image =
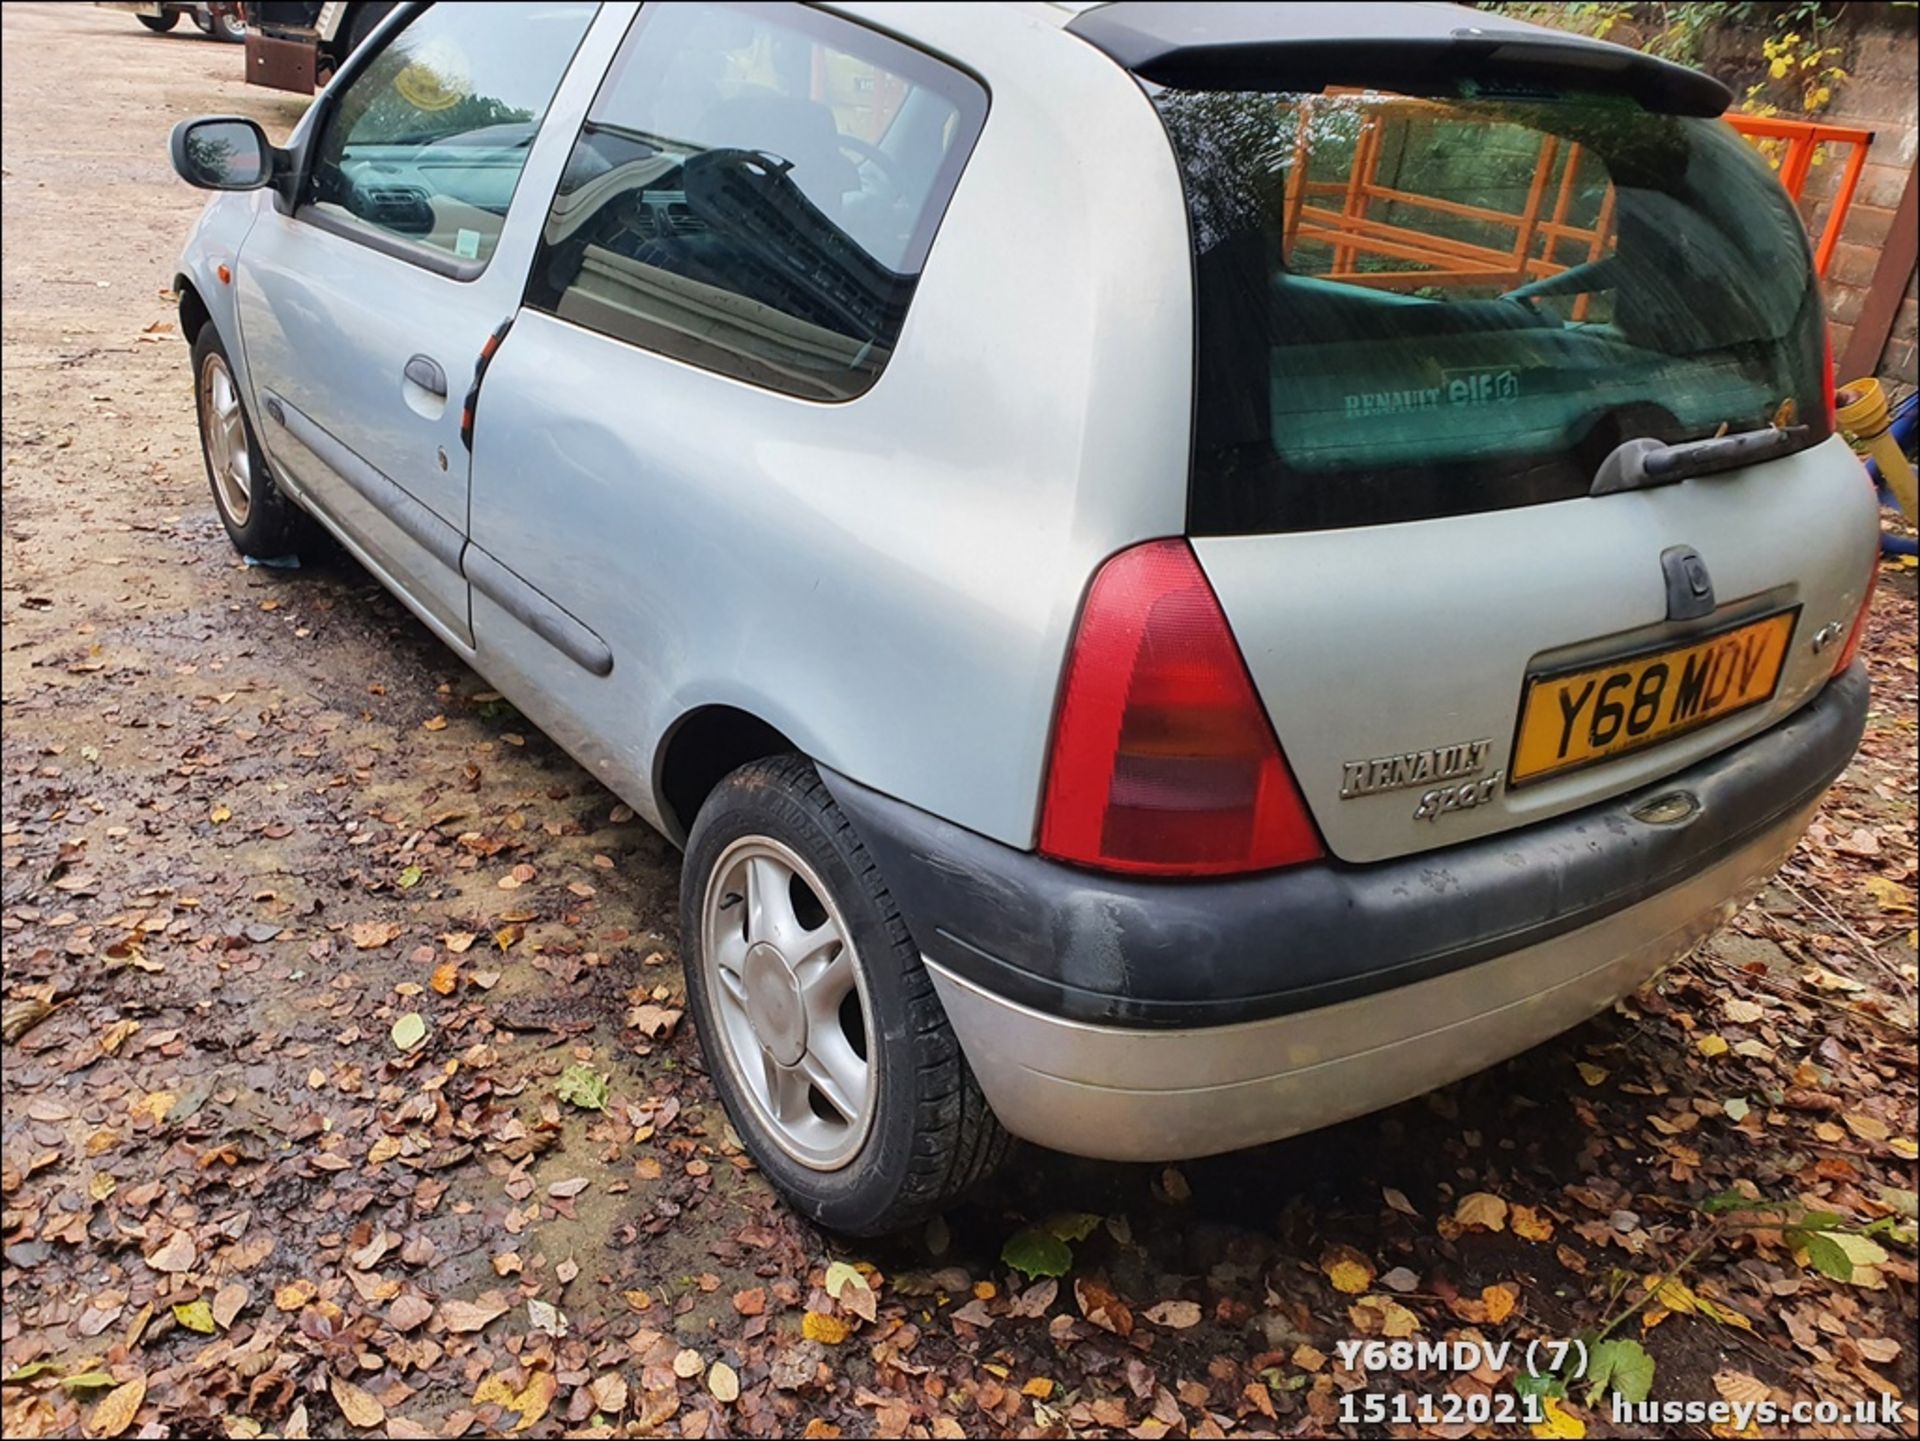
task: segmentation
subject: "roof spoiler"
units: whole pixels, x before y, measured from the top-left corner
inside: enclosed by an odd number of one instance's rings
[[[1465,84],[1492,94],[1536,95],[1543,87],[1621,95],[1656,113],[1712,117],[1722,114],[1734,99],[1728,88],[1708,75],[1620,46],[1459,6],[1421,3],[1226,3],[1222,0],[1117,0],[1079,13],[1066,28],[1146,81],[1177,88],[1317,91],[1329,85],[1356,85],[1432,95],[1440,81],[1451,94]]]

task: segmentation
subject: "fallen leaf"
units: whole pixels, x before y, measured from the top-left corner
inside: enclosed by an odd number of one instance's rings
[[[190,1234],[183,1230],[175,1230],[168,1236],[167,1240],[146,1259],[146,1264],[152,1269],[160,1273],[175,1274],[185,1272],[192,1268],[198,1256]]]
[[[1738,1370],[1726,1369],[1715,1373],[1713,1379],[1715,1388],[1722,1399],[1734,1405],[1757,1406],[1770,1400],[1771,1392],[1765,1384],[1750,1374]]]
[[[393,942],[401,934],[402,928],[398,923],[374,921],[355,923],[349,930],[350,941],[358,949],[367,950],[380,948]]]
[[[1596,1405],[1604,1392],[1611,1391],[1629,1404],[1636,1404],[1647,1399],[1650,1394],[1655,1372],[1655,1360],[1638,1341],[1616,1338],[1596,1342],[1590,1350],[1585,1378],[1588,1384],[1587,1404]]]
[[[473,1399],[474,1406],[497,1404],[505,1410],[517,1413],[520,1418],[511,1429],[516,1432],[528,1429],[543,1417],[557,1392],[558,1382],[550,1372],[534,1371],[522,1387],[514,1387],[514,1370],[502,1370],[485,1378],[476,1389]]]
[[[537,1298],[528,1299],[529,1324],[532,1331],[563,1339],[568,1335],[569,1326],[565,1315],[553,1304]]]
[[[658,1039],[671,1033],[682,1017],[682,1010],[651,1003],[645,1003],[629,1009],[626,1015],[626,1025],[637,1030],[650,1039]]]
[[[737,1374],[726,1362],[716,1361],[708,1371],[707,1388],[714,1398],[724,1404],[729,1404],[738,1399],[740,1392],[740,1382]]]
[[[1887,1140],[1891,1134],[1890,1128],[1877,1118],[1862,1113],[1848,1112],[1842,1115],[1841,1119],[1850,1131],[1863,1140],[1871,1142],[1881,1142]]]
[[[213,1335],[218,1328],[210,1305],[204,1298],[187,1303],[175,1303],[171,1309],[177,1323],[189,1331],[204,1335]]]
[[[1122,1337],[1131,1335],[1134,1325],[1131,1311],[1111,1288],[1097,1281],[1082,1277],[1076,1279],[1074,1286],[1075,1299],[1083,1316],[1093,1324]]]
[[[1866,878],[1864,883],[1882,911],[1896,913],[1912,913],[1916,909],[1914,888],[1910,885],[1904,886],[1884,876],[1874,875]]]
[[[588,1388],[597,1410],[616,1417],[625,1410],[628,1402],[629,1390],[627,1380],[617,1372],[610,1372],[595,1378]]]
[[[558,1081],[556,1095],[558,1100],[584,1110],[606,1111],[609,1097],[609,1080],[588,1063],[580,1062],[567,1067]]]
[[[1202,1309],[1198,1303],[1187,1300],[1168,1300],[1147,1309],[1144,1314],[1147,1320],[1159,1326],[1177,1330],[1188,1329],[1198,1324],[1202,1318]]]
[[[1002,1248],[1001,1258],[1004,1263],[1030,1278],[1063,1276],[1072,1265],[1072,1253],[1068,1246],[1049,1231],[1041,1227],[1030,1227],[1012,1235]]]
[[[1554,1228],[1552,1220],[1534,1208],[1526,1205],[1516,1203],[1509,1208],[1509,1225],[1513,1234],[1525,1240],[1537,1242],[1544,1242],[1552,1239]]]
[[[398,1296],[387,1309],[387,1323],[395,1330],[402,1333],[415,1329],[431,1318],[434,1309],[432,1303],[420,1295],[409,1292]]]
[[[1375,1273],[1371,1262],[1361,1254],[1349,1247],[1332,1248],[1321,1258],[1320,1267],[1335,1290],[1347,1295],[1361,1295],[1369,1289]]]
[[[1543,1420],[1530,1425],[1531,1434],[1542,1441],[1582,1441],[1586,1434],[1585,1422],[1580,1416],[1565,1409],[1560,1399],[1549,1394],[1544,1394],[1539,1398]]]
[[[1349,1308],[1348,1315],[1355,1329],[1363,1334],[1379,1333],[1391,1339],[1404,1339],[1417,1333],[1421,1328],[1419,1317],[1405,1306],[1389,1297],[1378,1295],[1365,1296]]]
[[[311,1281],[303,1278],[283,1284],[275,1290],[273,1297],[275,1308],[286,1313],[300,1310],[317,1295],[317,1286]]]
[[[419,1012],[406,1012],[393,1023],[390,1034],[393,1045],[402,1052],[411,1051],[425,1040],[427,1033],[427,1023]]]
[[[809,1310],[802,1319],[802,1334],[806,1339],[830,1346],[838,1346],[846,1340],[852,1330],[847,1323],[837,1317]]]
[[[249,1288],[240,1282],[230,1282],[220,1287],[216,1293],[211,1304],[211,1312],[215,1320],[222,1329],[229,1328],[248,1303],[250,1296]]]
[[[1485,1307],[1488,1324],[1497,1325],[1505,1321],[1513,1312],[1518,1302],[1519,1292],[1517,1287],[1507,1283],[1498,1283],[1482,1288],[1481,1300]]]
[[[877,1300],[865,1276],[855,1267],[845,1262],[835,1261],[827,1267],[823,1288],[848,1312],[868,1322],[875,1321]]]
[[[1589,1087],[1598,1087],[1608,1078],[1609,1072],[1600,1066],[1587,1062],[1576,1062],[1576,1068],[1585,1084]]]
[[[1704,1056],[1714,1058],[1726,1054],[1730,1048],[1729,1043],[1721,1036],[1716,1033],[1708,1033],[1697,1038],[1695,1044],[1698,1051]]]
[[[1456,1206],[1454,1220],[1466,1229],[1481,1229],[1494,1232],[1505,1231],[1507,1224],[1508,1204],[1498,1196],[1485,1192],[1474,1192],[1462,1197]]]
[[[88,1428],[92,1435],[102,1439],[117,1437],[132,1423],[146,1393],[147,1381],[143,1373],[115,1388],[100,1400],[89,1417]]]
[[[384,1406],[368,1392],[358,1386],[335,1375],[329,1375],[329,1387],[331,1394],[343,1417],[355,1428],[367,1429],[382,1425],[387,1420]]]
[[[511,1309],[511,1303],[498,1292],[489,1291],[470,1301],[456,1299],[442,1302],[440,1306],[441,1319],[450,1332],[460,1333],[478,1332]]]

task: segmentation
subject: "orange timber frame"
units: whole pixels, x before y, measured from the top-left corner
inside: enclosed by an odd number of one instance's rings
[[[1316,181],[1307,175],[1309,126],[1301,124],[1287,181],[1286,244],[1311,240],[1331,247],[1332,263],[1324,277],[1358,285],[1384,287],[1522,284],[1603,256],[1612,230],[1614,195],[1610,185],[1591,228],[1568,220],[1581,160],[1581,145],[1544,134],[1525,204],[1519,213],[1426,196],[1378,183],[1383,119],[1395,112],[1438,108],[1433,101],[1377,97],[1363,118],[1346,178]],[[1845,166],[1815,252],[1815,273],[1825,276],[1857,187],[1873,135],[1870,131],[1812,122],[1729,113],[1728,122],[1751,141],[1775,152],[1782,185],[1798,204],[1821,146],[1848,146]],[[1368,209],[1377,200],[1511,229],[1514,238],[1510,248],[1477,244],[1373,218]],[[1356,263],[1362,255],[1415,262],[1422,270],[1359,270]],[[1552,180],[1563,143],[1567,151],[1557,184]],[[1588,296],[1576,300],[1574,318],[1584,318]]]

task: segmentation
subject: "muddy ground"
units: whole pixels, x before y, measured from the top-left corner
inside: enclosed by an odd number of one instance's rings
[[[4,1221],[3,1410],[6,1435],[934,1434],[1328,1435],[1383,1431],[1341,1411],[1348,1393],[1461,1405],[1401,1432],[1469,1435],[1467,1406],[1516,1397],[1526,1343],[1611,1329],[1628,1369],[1650,1361],[1655,1400],[1905,1398],[1904,1420],[1843,1434],[1913,1434],[1915,610],[1912,572],[1884,572],[1869,651],[1878,693],[1867,745],[1780,882],[1714,943],[1614,1013],[1489,1073],[1379,1116],[1259,1151],[1166,1169],[1095,1165],[1024,1150],[992,1189],[923,1232],[850,1248],[791,1218],[738,1151],[679,1012],[676,855],[342,557],[294,571],[246,568],[229,549],[206,494],[169,277],[200,198],[171,177],[164,138],[183,115],[237,110],[283,135],[306,102],[243,87],[238,51],[82,5],[4,7]],[[1344,1367],[1337,1343],[1366,1335],[1515,1341],[1513,1357],[1463,1373]],[[1580,1382],[1546,1406],[1552,1434],[1627,1434]],[[1800,1209],[1707,1216],[1706,1199],[1735,1186]],[[1029,1280],[1002,1249],[1033,1226],[1013,1255],[1066,1252],[1069,1272]],[[604,1110],[560,1099],[568,1068],[607,1084]]]

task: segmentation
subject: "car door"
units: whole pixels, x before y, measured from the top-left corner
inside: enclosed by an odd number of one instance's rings
[[[859,688],[827,681],[816,667],[821,635],[841,634],[848,669],[884,674],[899,658],[882,646],[861,656],[844,623],[847,586],[820,582],[839,565],[856,574],[871,531],[848,512],[870,514],[869,485],[898,498],[901,455],[893,447],[852,445],[863,425],[894,435],[918,429],[923,413],[910,386],[873,411],[938,224],[984,121],[987,93],[976,80],[930,54],[816,6],[701,2],[642,6],[578,131],[529,275],[525,304],[488,368],[475,415],[472,527],[467,555],[479,666],[518,706],[622,795],[645,803],[654,744],[669,719],[691,704],[722,703],[805,712],[830,729],[841,712],[872,713]],[[797,744],[814,738],[780,713]]]
[[[468,449],[461,425],[464,401],[483,345],[515,310],[544,213],[578,118],[543,127],[599,6],[543,0],[511,5],[444,3],[419,8],[377,37],[322,100],[297,151],[305,160],[295,204],[266,210],[243,246],[235,279],[239,319],[262,441],[275,470],[444,640],[471,647],[470,609],[461,562],[468,529]],[[591,61],[578,73],[582,107],[599,75]]]

